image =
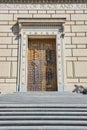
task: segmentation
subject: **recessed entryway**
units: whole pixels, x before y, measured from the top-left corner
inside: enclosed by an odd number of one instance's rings
[[[36,37],[37,36],[33,37],[31,37],[33,36],[29,37],[28,42],[28,59],[27,72],[28,70],[27,75],[27,91],[57,91],[57,69],[56,65],[57,67],[56,58],[56,38],[51,36],[51,37],[47,38],[49,37],[40,36]]]
[[[60,19],[63,21],[61,21],[58,19],[42,19],[44,20],[38,19],[26,19],[22,18],[18,20],[19,22],[19,27],[20,31],[19,40],[19,52],[18,73],[18,86],[17,90],[21,92],[34,91],[64,91],[65,89],[65,84],[64,86],[65,80],[65,67],[66,69],[65,58],[64,50],[65,48],[63,42],[63,28],[62,24],[63,24],[65,20],[64,19]]]

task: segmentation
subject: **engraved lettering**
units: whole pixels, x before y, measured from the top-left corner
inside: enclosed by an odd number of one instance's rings
[[[61,4],[61,8],[62,8],[65,9],[63,8],[72,9],[73,8],[73,4]]]
[[[83,9],[87,9],[87,4],[24,4],[26,3],[22,4],[16,4],[18,3],[12,4],[8,4],[4,3],[6,4],[2,3],[0,5],[0,10],[5,9],[3,10],[10,9],[26,9],[24,10],[31,9],[55,9],[53,10],[57,9],[61,9],[59,10],[64,9],[81,9],[79,10]]]

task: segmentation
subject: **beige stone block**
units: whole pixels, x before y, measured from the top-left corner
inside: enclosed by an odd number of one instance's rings
[[[6,83],[16,83],[16,79],[13,79],[9,78],[11,79],[6,79]]]
[[[13,15],[11,14],[0,14],[0,20],[4,20],[2,21],[7,20],[13,20]]]
[[[71,92],[76,88],[74,87],[75,83],[67,83],[67,91],[69,92]],[[78,84],[77,82],[76,84]]]
[[[11,49],[0,49],[0,56],[11,56]]]
[[[0,86],[0,92],[3,94],[9,93],[13,93],[16,92],[16,83],[1,83]]]
[[[72,32],[82,32],[80,33],[84,32],[87,32],[87,26],[85,25],[72,25]]]
[[[86,48],[86,45],[77,45],[77,48]]]
[[[77,61],[77,57],[66,57],[66,60],[69,61]]]
[[[50,14],[55,14],[55,10],[47,10],[47,13]]]
[[[6,61],[6,57],[0,57],[0,61]]]
[[[17,49],[13,49],[12,52],[12,56],[17,56],[17,52],[18,50]]]
[[[46,10],[38,10],[38,14],[46,14]]]
[[[87,57],[78,57],[78,61],[87,61]]]
[[[71,37],[64,37],[64,41],[63,39],[64,44],[71,44]]]
[[[10,77],[10,71],[11,63],[9,62],[0,62],[0,76],[1,78],[6,77]]]
[[[12,77],[17,77],[17,62],[12,62]]]
[[[66,56],[70,57],[68,56],[72,56],[72,52],[71,49],[66,49],[66,54],[65,52]]]
[[[5,79],[0,79],[0,83],[4,83],[5,81]]]
[[[51,15],[49,14],[33,14],[33,18],[51,18]]]
[[[18,13],[21,14],[28,14],[28,11],[26,10],[19,10]]]
[[[2,37],[6,36],[7,38],[8,34],[9,33],[3,33],[5,32],[1,33],[0,34],[0,38],[2,35]]]
[[[70,37],[75,36],[75,33],[67,33],[69,32],[65,33],[65,37]]]
[[[69,24],[68,26],[67,24],[64,28],[64,32],[66,33],[67,32],[71,32]]]
[[[76,33],[77,36],[85,36],[85,33]]]
[[[0,21],[0,25],[8,25],[8,21]]]
[[[83,83],[87,83],[87,78],[84,78],[80,79],[80,82]]]
[[[73,49],[73,56],[87,56],[87,49]]]
[[[10,37],[0,37],[0,44],[12,44],[12,38]]]
[[[8,48],[11,49],[17,49],[18,47],[18,45],[13,45],[15,44],[11,45],[7,45]]]
[[[83,12],[83,10],[75,10],[75,13],[80,14],[84,13]]]
[[[2,33],[6,33],[4,32],[8,33],[6,32],[12,32],[12,26],[8,25],[0,25],[0,32]]]
[[[14,21],[9,21],[8,24],[11,25],[15,25],[17,21],[16,22]]]
[[[17,20],[19,18],[32,18],[32,14],[14,14],[14,20]]]
[[[72,37],[72,43],[75,44],[87,44],[87,37]]]
[[[67,77],[73,77],[73,66],[72,62],[67,62]]]
[[[37,10],[29,10],[29,13],[32,14],[37,14]]]
[[[68,81],[66,82],[71,83],[78,83],[78,78],[73,78],[71,79],[71,78],[66,80]]]
[[[73,14],[74,12],[74,10],[66,10],[66,14],[67,13]]]
[[[65,19],[70,20],[70,15],[68,14],[52,14],[52,18],[67,18]]]
[[[83,20],[87,20],[87,14],[71,14],[71,20],[79,20],[77,21]]]
[[[76,21],[76,24],[79,25],[84,25],[84,21]]]
[[[9,10],[9,13],[15,14],[19,12],[16,10]]]
[[[56,13],[61,14],[65,14],[65,10],[56,10]]]
[[[7,57],[7,61],[17,61],[17,57]]]
[[[74,49],[72,48],[76,48],[76,45],[65,45],[66,50],[67,49],[70,48]]]
[[[84,10],[84,13],[87,13],[87,10]]]
[[[7,48],[7,45],[0,45],[0,49],[3,48]]]
[[[75,21],[67,21],[66,20],[65,25],[74,25],[75,23]]]
[[[87,25],[87,21],[85,21],[86,26]]]
[[[0,10],[0,15],[3,14],[8,14],[10,12],[7,10]]]
[[[87,68],[86,70],[87,66],[87,62],[75,62],[74,65],[75,73],[75,77],[81,77],[82,78],[87,77]]]

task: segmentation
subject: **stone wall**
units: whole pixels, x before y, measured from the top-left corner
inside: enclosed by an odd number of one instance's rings
[[[39,5],[39,4],[34,5],[30,3],[25,6],[22,5],[24,4],[13,4],[6,4],[2,3],[4,4],[0,4],[0,91],[3,93],[14,92],[16,91],[17,81],[17,66],[18,56],[17,58],[18,52],[18,29],[17,18],[62,18],[66,18],[66,21],[64,25],[64,31],[65,35],[63,41],[65,45],[66,63],[66,84],[68,87],[68,91],[72,91],[74,83],[75,84],[79,84],[87,86],[87,5],[85,4],[66,4],[62,5],[58,3],[49,5],[43,4]],[[32,8],[27,7],[31,5]],[[47,6],[47,8],[44,7]],[[24,8],[24,7],[26,7],[28,8]],[[58,6],[61,5],[60,7]]]

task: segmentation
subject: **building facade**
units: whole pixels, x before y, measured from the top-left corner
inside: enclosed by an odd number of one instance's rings
[[[86,0],[1,0],[0,3],[0,92],[3,93],[24,92],[31,91],[73,91],[75,84],[80,85],[87,86],[87,4]]]

